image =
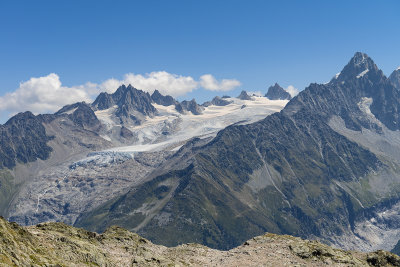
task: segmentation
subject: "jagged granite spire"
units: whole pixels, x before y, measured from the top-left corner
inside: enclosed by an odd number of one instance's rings
[[[103,110],[117,105],[117,108],[114,114],[121,119],[121,123],[129,122],[133,122],[135,124],[140,124],[144,117],[145,116],[153,116],[158,112],[152,104],[153,101],[149,93],[143,91],[135,88],[130,84],[127,86],[123,85],[118,88],[113,94],[103,93],[100,94],[93,103],[92,106],[94,109]]]
[[[237,98],[243,100],[251,100],[251,95],[250,97],[244,89]]]
[[[191,114],[198,115],[202,114],[204,108],[197,104],[198,103],[194,100],[196,99],[193,99],[190,101],[185,100],[180,103],[175,104],[175,108],[178,112],[183,113],[186,111],[189,111],[193,113]]]
[[[349,62],[334,80],[340,82],[351,79],[364,77],[365,75],[373,77],[376,76],[382,76],[383,72],[379,70],[379,69],[373,61],[366,53],[356,52]]]
[[[151,96],[151,99],[157,104],[165,106],[168,106],[177,104],[177,102],[172,96],[168,95],[165,96],[163,95],[156,89]]]
[[[290,94],[283,89],[278,83],[275,83],[275,85],[271,86],[268,88],[268,92],[264,96],[271,100],[289,100],[292,98]]]

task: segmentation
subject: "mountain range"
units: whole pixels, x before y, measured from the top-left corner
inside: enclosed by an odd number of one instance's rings
[[[314,239],[342,248],[366,251],[381,249],[392,250],[400,238],[399,202],[400,180],[400,120],[399,116],[400,102],[399,70],[394,71],[388,79],[367,54],[357,52],[338,75],[326,84],[311,84],[294,98],[277,84],[269,88],[266,97],[251,96],[244,91],[237,97],[218,97],[199,106],[195,100],[179,102],[170,96],[164,96],[157,90],[150,94],[128,85],[119,87],[113,94],[101,93],[92,104],[78,103],[66,106],[54,114],[34,115],[28,112],[18,114],[1,126],[0,161],[0,214],[25,226],[48,221],[60,221],[101,233],[114,224],[140,234],[155,243],[170,246],[193,242],[220,249],[232,249],[250,238],[268,232]]]

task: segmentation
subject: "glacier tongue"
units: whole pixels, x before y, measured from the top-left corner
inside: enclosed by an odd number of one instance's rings
[[[198,115],[194,115],[190,112],[186,114],[181,114],[176,111],[173,105],[165,107],[161,105],[153,104],[158,111],[159,115],[152,118],[148,118],[140,125],[127,126],[127,128],[138,136],[139,141],[133,145],[125,146],[117,146],[106,151],[126,152],[161,151],[159,150],[172,149],[186,141],[194,137],[204,137],[215,136],[218,131],[234,123],[251,123],[262,119],[275,112],[279,112],[288,102],[288,100],[270,100],[265,97],[254,96],[251,100],[242,100],[235,98],[228,98],[231,104],[224,106],[218,106],[212,105],[205,108],[202,114]],[[104,111],[100,120],[105,121],[110,125],[111,117],[110,113]],[[107,113],[109,117],[105,116]]]
[[[175,106],[165,106],[154,104],[159,114],[151,118],[147,117],[145,121],[140,125],[128,125],[126,126],[130,131],[138,136],[138,141],[130,145],[120,145],[101,151],[91,152],[86,157],[74,162],[69,165],[71,169],[91,167],[106,167],[116,163],[121,163],[134,158],[134,155],[140,152],[175,151],[187,141],[194,137],[206,138],[215,136],[218,131],[232,124],[239,123],[245,124],[254,122],[264,118],[269,115],[280,110],[287,104],[288,100],[269,100],[268,98],[260,96],[253,96],[252,100],[242,100],[235,98],[229,98],[230,104],[225,106],[221,106],[211,105],[205,108],[202,114],[198,115],[194,115],[191,113],[181,114],[175,110]],[[109,133],[117,127],[122,127],[114,115],[115,106],[105,110],[96,111],[96,115],[109,132],[101,133],[101,137],[111,142],[113,135]]]

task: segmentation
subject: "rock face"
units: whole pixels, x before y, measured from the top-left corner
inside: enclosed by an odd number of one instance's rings
[[[278,83],[275,83],[275,85],[269,87],[268,92],[264,96],[271,100],[289,100],[292,98],[290,94],[283,89]]]
[[[165,106],[168,106],[177,104],[177,101],[171,96],[167,95],[165,96],[161,94],[158,90],[155,90],[151,96],[151,99],[157,104]]]
[[[44,160],[48,158],[52,150],[46,143],[52,138],[46,135],[46,132],[39,118],[35,116],[30,112],[24,112],[16,115],[7,121],[4,125],[0,125],[0,130],[1,134],[0,141],[0,168],[13,168],[18,162],[23,163],[31,162],[40,159]]]
[[[90,106],[84,102],[81,102],[77,103],[65,106],[57,112],[55,114],[56,116],[60,116],[64,115],[66,116],[77,125],[83,127],[83,128],[94,129],[98,129],[100,126],[100,122],[96,116],[94,112]]]
[[[390,81],[385,77],[383,73],[367,55],[362,53],[356,53],[349,63],[345,66],[341,73],[329,83],[321,85],[317,84],[311,84],[305,93],[300,94],[288,103],[285,113],[289,115],[291,112],[295,112],[300,109],[309,109],[310,112],[317,112],[325,118],[328,118],[334,115],[341,117],[345,122],[347,128],[358,131],[363,127],[367,129],[380,129],[380,123],[384,124],[389,130],[397,130],[400,126],[400,91],[396,89]],[[365,115],[365,111],[370,111],[379,122],[372,122],[370,117]]]
[[[247,125],[232,125],[219,132],[211,142],[205,144],[195,140],[183,146],[167,164],[168,168],[141,186],[133,188],[129,192],[81,217],[77,225],[100,232],[108,226],[117,224],[138,232],[156,243],[174,245],[184,242],[198,242],[214,248],[229,249],[238,245],[251,237],[267,231],[282,234],[290,234],[303,237],[316,237],[339,246],[350,246],[360,242],[357,236],[362,235],[362,228],[357,228],[363,220],[367,221],[374,217],[382,207],[388,208],[399,199],[395,192],[400,192],[400,176],[397,169],[390,167],[399,164],[384,150],[372,153],[373,146],[366,141],[361,144],[357,138],[351,139],[338,132],[342,130],[362,134],[366,129],[378,137],[382,131],[388,131],[393,135],[398,127],[398,91],[366,54],[356,53],[337,78],[326,84],[312,84],[289,102],[283,110],[255,123]],[[344,122],[344,129],[332,128],[330,122],[333,118]],[[353,240],[338,240],[342,236]]]
[[[44,223],[29,227],[21,227],[15,223],[9,223],[0,217],[0,266],[84,266],[88,265],[103,266],[258,266],[400,266],[400,257],[385,251],[380,251],[365,253],[335,249],[315,241],[309,241],[289,236],[282,236],[271,234],[259,236],[247,241],[242,245],[229,251],[214,250],[197,244],[186,244],[169,248],[157,245],[133,233],[118,227],[110,227],[103,234],[99,234],[76,228],[60,223]]]
[[[153,100],[149,94],[141,90],[139,90],[129,85],[128,86],[122,85],[112,94],[105,93],[101,93],[92,104],[93,108],[99,110],[103,110],[108,109],[116,105],[117,107],[115,114],[121,121],[121,123],[132,123],[136,125],[141,123],[144,119],[143,116],[154,116],[157,112],[153,105],[151,104]]]
[[[400,67],[394,71],[393,72],[389,77],[389,79],[393,84],[396,88],[400,90]]]
[[[246,91],[243,90],[237,98],[243,100],[251,100],[251,96],[248,95]]]

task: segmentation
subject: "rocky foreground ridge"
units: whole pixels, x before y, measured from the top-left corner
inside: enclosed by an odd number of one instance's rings
[[[381,251],[365,253],[335,249],[316,241],[310,241],[287,235],[277,235],[268,233],[251,239],[240,246],[228,251],[220,251],[196,244],[186,244],[170,248],[154,244],[136,234],[119,227],[110,227],[103,234],[99,234],[59,223],[44,223],[34,226],[22,227],[15,223],[10,223],[0,217],[0,266],[125,266],[400,266],[400,257],[389,252]]]

